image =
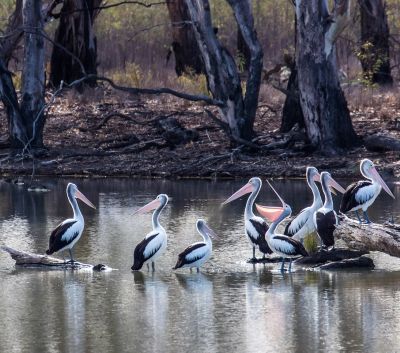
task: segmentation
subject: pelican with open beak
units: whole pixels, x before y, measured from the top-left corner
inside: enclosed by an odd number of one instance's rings
[[[96,208],[78,189],[76,185],[72,183],[68,183],[66,190],[67,196],[73,210],[73,218],[65,220],[56,227],[51,233],[49,241],[49,247],[46,251],[47,256],[60,251],[68,250],[70,255],[70,261],[73,265],[74,262],[72,248],[80,238],[84,229],[84,219],[78,204],[77,199],[79,199],[89,206],[95,209]]]
[[[224,205],[241,197],[242,196],[250,193],[246,203],[244,215],[245,223],[245,233],[253,249],[253,255],[252,260],[256,260],[255,253],[255,249],[257,246],[263,254],[271,254],[272,252],[265,239],[265,235],[268,229],[268,226],[264,219],[255,215],[253,212],[253,206],[256,199],[262,186],[262,182],[260,178],[256,177],[252,177],[244,186],[222,203]]]
[[[271,250],[282,258],[281,272],[285,271],[284,266],[286,258],[290,259],[288,271],[291,272],[292,259],[301,256],[308,256],[308,254],[301,242],[291,237],[281,234],[275,233],[277,226],[285,219],[290,216],[292,211],[290,206],[286,203],[268,181],[267,181],[270,186],[282,203],[282,207],[261,206],[256,203],[256,208],[261,215],[269,220],[271,223],[265,237],[268,244]]]
[[[153,272],[155,269],[155,261],[165,252],[167,245],[167,235],[165,230],[161,225],[159,221],[159,217],[162,211],[168,202],[168,196],[165,194],[160,194],[151,202],[134,212],[134,214],[143,214],[154,210],[152,217],[152,224],[153,230],[147,234],[145,238],[135,247],[134,254],[134,262],[131,268],[134,271],[139,271],[146,262],[148,268],[149,267],[148,263],[151,261]]]
[[[354,211],[360,223],[363,223],[357,210],[362,209],[365,223],[370,223],[369,216],[368,218],[367,210],[372,204],[380,193],[382,188],[394,199],[395,197],[389,188],[378,173],[372,161],[368,159],[363,159],[360,164],[360,171],[363,176],[368,179],[359,181],[348,186],[343,196],[340,207],[340,212],[345,213],[350,211]]]
[[[331,177],[330,173],[324,171],[321,174],[321,184],[325,199],[323,206],[317,210],[314,214],[314,223],[318,234],[320,238],[322,243],[322,247],[326,248],[330,247],[334,248],[334,231],[338,224],[338,220],[337,215],[333,207],[333,202],[331,192],[332,187],[344,194],[345,190]]]

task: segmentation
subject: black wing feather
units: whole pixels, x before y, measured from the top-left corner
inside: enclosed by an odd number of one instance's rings
[[[336,218],[333,210],[325,214],[321,212],[316,212],[316,220],[317,232],[322,241],[325,246],[329,247],[334,245],[334,236],[333,234],[336,228]]]
[[[359,205],[360,204],[356,201],[355,196],[359,189],[368,186],[372,184],[372,182],[365,180],[363,180],[350,184],[343,195],[340,206],[340,212],[345,213],[349,211],[353,208]]]
[[[159,247],[158,247],[147,257],[144,256],[144,252],[146,247],[159,233],[157,233],[144,239],[135,247],[134,254],[134,265],[130,268],[134,271],[140,270],[143,266],[144,262],[151,258],[161,247],[161,243]]]
[[[183,252],[178,255],[178,260],[174,268],[172,269],[177,269],[187,264],[190,264],[200,259],[200,257],[196,257],[191,259],[187,259],[186,256],[190,254],[193,251],[200,248],[205,246],[207,244],[203,243],[197,243],[192,245],[191,245],[184,250]]]
[[[288,254],[289,255],[297,255],[308,256],[309,254],[301,243],[295,239],[291,238],[292,237],[282,236],[277,235],[273,238],[285,241],[289,243],[294,247],[295,251],[294,253]]]
[[[269,228],[269,227],[265,221],[261,222],[258,221],[254,219],[249,219],[250,222],[256,230],[259,236],[254,244],[258,245],[260,252],[264,253],[265,254],[270,254],[273,252],[272,251],[268,245],[267,240],[266,242],[265,236]],[[254,239],[250,236],[248,237],[253,241]]]
[[[49,239],[49,247],[46,251],[46,255],[50,255],[60,250],[70,243],[78,234],[77,231],[73,236],[70,241],[66,241],[62,240],[62,237],[67,230],[77,222],[78,221],[69,221],[71,222],[62,223],[57,226],[52,232]]]

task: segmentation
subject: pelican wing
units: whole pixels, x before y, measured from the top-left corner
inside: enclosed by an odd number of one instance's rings
[[[74,232],[71,228],[76,224],[77,220],[66,220],[58,225],[52,232],[49,239],[49,249],[45,252],[49,255],[54,253],[65,247],[70,241],[72,239],[79,234],[79,230]]]
[[[337,222],[337,217],[335,211],[332,210],[324,214],[323,212],[318,211],[315,215],[316,224],[317,232],[322,241],[325,246],[334,246],[334,236],[333,234],[336,228]]]
[[[308,256],[308,253],[302,244],[298,241],[292,238],[285,236],[284,236],[277,235],[273,237],[274,245],[274,246],[278,251],[287,255],[297,255]]]
[[[139,270],[143,266],[144,262],[151,258],[161,247],[163,243],[155,241],[158,234],[160,233],[154,233],[156,234],[151,234],[147,236],[135,247],[134,254],[134,262],[133,269]]]
[[[184,250],[183,252],[178,255],[178,260],[174,268],[175,269],[179,268],[185,265],[193,263],[202,258],[205,256],[207,251],[206,244],[202,242],[200,242],[191,245]]]
[[[310,216],[309,207],[302,209],[299,214],[286,225],[284,232],[285,235],[290,236],[290,237],[295,235],[296,233],[302,229],[309,219]]]
[[[257,219],[252,218],[248,221],[253,225],[258,235],[257,242],[258,245],[258,241],[262,238],[265,238],[265,235],[269,228],[266,222],[263,219],[262,221]]]
[[[367,180],[363,180],[355,183],[350,184],[343,195],[340,206],[340,212],[345,213],[351,210],[355,207],[359,206],[359,204],[367,201],[374,196],[373,195],[369,197],[370,192],[364,193],[362,190],[365,188],[369,189],[369,186],[373,186],[371,182]],[[366,201],[360,202],[361,199],[365,199]]]

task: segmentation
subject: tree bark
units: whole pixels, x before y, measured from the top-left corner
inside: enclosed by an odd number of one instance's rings
[[[340,153],[344,150],[358,144],[358,138],[353,128],[344,94],[340,86],[336,61],[335,42],[339,35],[348,23],[350,9],[349,0],[335,0],[335,6],[332,14],[329,13],[327,0],[296,0],[297,28],[297,46],[296,61],[297,65],[300,95],[300,102],[304,116],[307,135],[312,148],[326,155],[334,155]]]
[[[22,77],[22,99],[20,107],[21,111],[21,115],[28,139],[29,140],[24,142],[34,148],[43,146],[43,130],[45,121],[45,117],[43,109],[45,103],[44,99],[45,81],[44,40],[41,34],[43,30],[42,1],[38,0],[23,0],[23,24],[25,28],[29,29],[29,32],[25,32],[24,41],[24,65]],[[20,132],[17,132],[17,136],[12,135],[12,145],[20,145]],[[12,131],[15,131],[19,125],[13,126]]]
[[[372,84],[387,85],[393,85],[393,80],[391,74],[390,61],[389,36],[389,30],[386,12],[386,4],[384,0],[359,0],[360,5],[361,23],[361,44],[359,57],[362,67],[365,79]]]
[[[235,61],[232,56],[220,43],[217,38],[211,21],[210,6],[208,0],[186,0],[186,1],[198,44],[201,52],[206,72],[208,87],[214,98],[225,103],[220,112],[228,124],[233,138],[239,139],[250,140],[254,135],[253,127],[258,103],[258,98],[261,79],[263,54],[254,29],[254,23],[251,10],[251,5],[249,1],[227,0],[233,10],[237,23],[251,53],[248,79],[246,85],[246,94],[243,98],[241,83]]]
[[[56,87],[63,81],[69,83],[80,78],[86,74],[97,74],[97,45],[93,27],[95,18],[98,13],[97,7],[101,5],[102,0],[65,0],[60,14],[59,26],[56,31],[54,40],[59,46],[55,45],[53,48],[50,67],[50,84]],[[95,85],[95,80],[90,80],[85,82],[91,86]],[[74,57],[66,52],[63,48],[65,48],[76,57]],[[76,58],[82,63],[85,72],[82,72],[82,67]]]
[[[172,37],[173,41],[171,45],[171,50],[174,54],[175,60],[175,70],[177,75],[180,76],[184,73],[194,73],[199,74],[204,72],[204,68],[199,48],[196,40],[194,31],[190,21],[190,17],[185,0],[167,0],[167,4],[169,15],[172,25]]]

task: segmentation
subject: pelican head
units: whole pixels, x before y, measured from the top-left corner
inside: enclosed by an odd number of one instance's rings
[[[381,185],[384,190],[394,199],[395,197],[387,185],[383,180],[376,169],[375,165],[374,164],[371,160],[367,159],[363,159],[360,164],[360,168],[361,174],[365,177],[374,181]]]
[[[198,219],[196,223],[196,227],[199,233],[203,236],[209,237],[215,239],[219,239],[219,238],[211,228],[209,228],[205,221],[202,219]]]
[[[321,177],[318,171],[318,169],[312,166],[308,167],[307,168],[306,173],[306,177],[307,181],[309,184],[313,181],[316,182],[320,182],[321,179],[319,178]]]
[[[257,177],[252,177],[242,188],[237,191],[232,195],[225,201],[221,204],[224,205],[232,201],[237,199],[246,194],[256,191],[260,190],[262,183],[261,179]]]
[[[159,194],[156,198],[144,206],[135,211],[134,214],[142,214],[156,209],[160,209],[164,207],[165,207],[168,202],[168,196],[165,194]]]
[[[330,187],[332,187],[338,191],[342,193],[346,192],[345,191],[345,189],[334,180],[329,172],[324,171],[324,172],[321,173],[321,183],[323,187],[323,189],[328,190],[329,190],[330,193]]]
[[[78,199],[79,199],[84,202],[88,206],[93,208],[96,209],[96,207],[81,193],[75,183],[68,183],[67,188],[67,195],[68,195],[73,198]]]

